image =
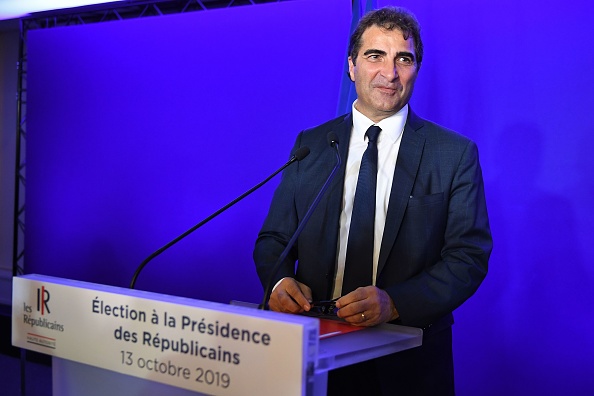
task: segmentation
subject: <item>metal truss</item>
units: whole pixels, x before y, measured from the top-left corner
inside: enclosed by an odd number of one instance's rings
[[[24,201],[25,179],[25,166],[26,120],[26,94],[27,90],[26,83],[26,68],[25,41],[23,35],[23,25],[21,20],[21,33],[19,41],[19,51],[17,65],[18,80],[17,83],[17,127],[16,150],[14,201],[13,244],[13,276],[22,275],[24,268],[24,243],[25,205]]]
[[[245,6],[296,0],[144,0],[129,0],[127,1],[62,10],[36,13],[20,20],[20,42],[19,47],[17,97],[17,127],[15,191],[13,241],[13,275],[19,275],[24,273],[24,262],[25,248],[24,244],[25,222],[25,180],[26,160],[25,155],[27,106],[27,32],[36,29],[44,29],[65,26],[78,25],[152,17],[199,11],[204,11],[239,6]]]
[[[66,14],[63,10],[38,13],[23,20],[27,30],[33,29],[94,23],[131,19],[154,16],[159,16],[196,11],[205,11],[223,8],[289,1],[292,0],[129,0],[127,1],[82,7],[71,9]]]

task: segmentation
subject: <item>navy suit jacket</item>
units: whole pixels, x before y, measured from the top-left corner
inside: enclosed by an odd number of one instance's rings
[[[481,172],[476,145],[469,139],[419,117],[409,110],[396,165],[379,260],[376,286],[387,291],[400,315],[398,323],[423,328],[452,317],[450,313],[474,293],[487,273],[487,265],[492,246]],[[342,166],[279,271],[274,277],[274,283],[287,275],[311,287],[314,300],[327,299],[331,296],[339,238],[339,219],[342,208],[345,168],[353,119],[350,113],[298,134],[291,155],[301,146],[308,146],[312,152],[306,158],[284,170],[281,182],[274,195],[270,209],[256,243],[254,257],[259,276],[264,286],[278,258],[336,163],[335,151],[327,143],[327,134],[333,130],[339,138]]]

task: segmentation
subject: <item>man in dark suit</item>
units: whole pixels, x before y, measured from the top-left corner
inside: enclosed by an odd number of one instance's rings
[[[492,245],[477,149],[474,143],[461,135],[418,117],[408,105],[422,61],[423,51],[419,25],[414,16],[404,9],[387,7],[364,15],[351,38],[349,49],[349,77],[354,81],[358,97],[350,113],[299,134],[292,152],[303,146],[309,146],[311,155],[285,171],[256,244],[254,258],[260,279],[265,285],[276,262],[335,164],[335,151],[327,144],[327,135],[331,130],[337,134],[343,164],[279,271],[274,276],[275,285],[268,306],[275,311],[297,313],[310,310],[312,301],[337,298],[338,316],[353,325],[372,326],[386,322],[424,328],[422,347],[330,372],[328,394],[452,395],[454,391],[451,337],[452,312],[475,292],[485,276]],[[373,146],[378,177],[373,188],[375,192],[371,228],[362,233],[357,204],[359,168],[368,167],[363,153]],[[367,239],[372,234],[369,261],[358,258],[355,265],[349,255],[356,253],[350,245],[358,238]],[[353,277],[353,267],[366,268],[368,275]]]

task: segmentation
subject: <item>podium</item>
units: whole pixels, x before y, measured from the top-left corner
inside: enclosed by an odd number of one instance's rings
[[[54,396],[140,395],[144,396],[249,395],[326,395],[327,371],[421,345],[423,330],[386,324],[337,335],[320,333],[320,319],[260,310],[244,306],[223,304],[39,275],[27,275],[13,278],[12,345],[52,356],[52,384]]]

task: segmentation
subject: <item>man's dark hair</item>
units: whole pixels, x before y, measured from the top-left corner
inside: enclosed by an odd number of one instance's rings
[[[379,27],[390,31],[396,29],[401,31],[405,40],[412,36],[414,41],[417,70],[420,68],[423,56],[423,45],[420,33],[420,26],[415,16],[405,8],[388,6],[377,10],[370,11],[361,18],[355,30],[351,36],[350,40],[348,53],[352,60],[353,64],[356,64],[356,58],[361,47],[361,39],[364,32],[370,27],[375,25]]]

